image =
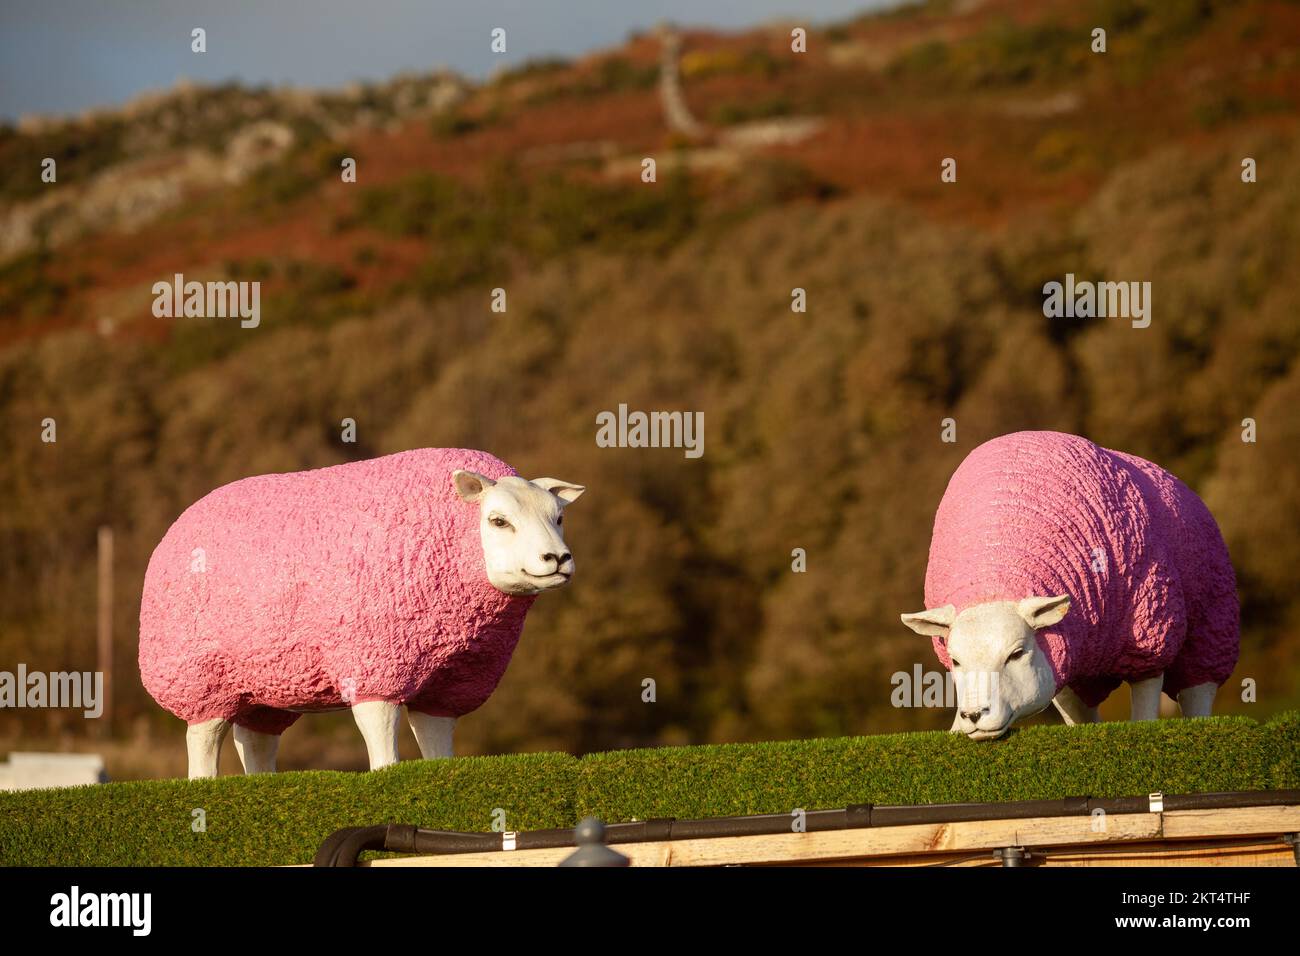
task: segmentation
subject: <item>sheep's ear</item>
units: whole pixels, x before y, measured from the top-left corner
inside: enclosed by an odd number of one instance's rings
[[[452,474],[452,481],[458,495],[467,502],[477,502],[488,489],[495,485],[495,481],[480,474],[470,471],[457,469]]]
[[[1021,600],[1017,606],[1019,614],[1035,630],[1057,623],[1063,618],[1070,608],[1070,599],[1068,595],[1036,596]]]
[[[547,477],[534,479],[530,482],[554,494],[565,504],[573,503],[585,492],[585,486],[578,485],[557,479]]]
[[[946,638],[955,619],[956,613],[954,605],[949,604],[941,607],[914,613],[906,613],[901,615],[902,622],[915,632],[923,636]]]

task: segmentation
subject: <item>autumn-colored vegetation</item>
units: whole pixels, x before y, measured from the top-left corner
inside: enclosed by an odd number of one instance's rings
[[[891,674],[938,662],[897,616],[919,608],[931,519],[949,474],[976,443],[1013,429],[1058,428],[1158,461],[1200,491],[1220,521],[1237,569],[1243,603],[1243,658],[1217,709],[1262,717],[1300,704],[1300,455],[1300,274],[1296,254],[1300,214],[1300,4],[1280,2],[992,0],[984,4],[931,4],[813,31],[805,59],[789,53],[787,32],[686,36],[682,83],[693,112],[718,130],[816,115],[823,125],[805,141],[749,149],[669,133],[656,100],[653,37],[573,63],[541,63],[497,78],[429,117],[401,112],[375,90],[333,108],[340,125],[287,119],[268,91],[200,91],[165,136],[134,137],[123,119],[36,133],[0,130],[0,214],[147,150],[220,145],[227,130],[220,103],[295,126],[292,150],[240,184],[204,187],[140,228],[89,230],[0,262],[0,669],[94,670],[96,528],[117,531],[115,733],[162,733],[183,766],[182,730],[140,688],[133,658],[141,581],[152,548],[183,508],[218,485],[251,474],[322,466],[426,445],[489,449],[529,475],[561,475],[590,489],[565,525],[579,568],[571,587],[538,601],[502,687],[458,729],[460,752],[566,751],[946,728],[945,710],[893,708]],[[150,285],[173,274],[262,281],[262,324],[153,318]],[[1152,282],[1152,324],[1043,318],[1041,285],[1070,272],[1082,278]],[[623,404],[705,412],[705,454],[596,447],[596,414]],[[4,714],[0,742],[85,734],[85,721],[50,711]],[[365,754],[345,715],[303,720],[284,738],[283,765],[304,766],[309,735],[347,731],[355,766]],[[60,185],[39,184],[39,156],[60,156]],[[1091,54],[1089,30],[1108,27],[1109,52]],[[341,157],[358,159],[358,183],[339,182]],[[657,183],[640,182],[641,157],[658,158]],[[957,158],[958,182],[939,181],[943,158]],[[1259,182],[1242,183],[1242,158],[1257,160]],[[507,313],[489,311],[495,287],[508,291]],[[356,419],[357,443],[341,442],[341,419]],[[807,290],[807,313],[790,311],[793,288]],[[42,419],[56,419],[58,442],[41,442]],[[347,125],[361,104],[375,113],[371,125]],[[955,419],[957,442],[940,441],[942,419]],[[807,572],[790,569],[795,548],[806,550]],[[1256,702],[1242,702],[1241,680],[1256,683]],[[1245,418],[1256,422],[1258,441],[1241,441]],[[644,679],[656,681],[656,702],[642,701]]]

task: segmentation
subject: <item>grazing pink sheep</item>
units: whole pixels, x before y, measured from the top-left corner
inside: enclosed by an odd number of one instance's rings
[[[1133,719],[1156,719],[1161,691],[1178,700],[1186,716],[1209,715],[1216,688],[1229,678],[1239,654],[1239,611],[1232,565],[1215,521],[1201,500],[1177,478],[1146,460],[1102,448],[1080,437],[1052,432],[1020,432],[993,439],[972,451],[953,474],[937,511],[925,584],[927,611],[902,616],[909,628],[932,638],[936,653],[957,681],[959,706],[953,729],[980,740],[1002,735],[1014,721],[1054,703],[1069,723],[1097,720],[1097,705],[1123,681],[1133,686]]]
[[[190,777],[215,775],[221,740],[233,722],[238,753],[248,773],[273,770],[278,736],[304,712],[352,708],[367,745],[372,769],[395,761],[399,707],[404,704],[424,757],[450,756],[453,720],[481,706],[502,678],[536,593],[566,584],[575,569],[560,528],[563,508],[582,494],[583,487],[554,479],[523,480],[504,462],[484,452],[459,449],[423,449],[313,471],[252,477],[218,488],[185,511],[156,547],[146,572],[141,609],[139,660],[143,685],[162,706],[188,722]]]

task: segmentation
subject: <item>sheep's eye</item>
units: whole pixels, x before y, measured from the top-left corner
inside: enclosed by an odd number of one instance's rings
[[[492,525],[498,528],[507,528],[511,526],[508,521],[499,515],[494,515],[488,520]]]
[[[960,667],[960,663],[955,658],[951,660],[954,667]]]
[[[556,518],[556,525],[560,527],[563,523],[563,516],[561,515]]]
[[[1019,649],[1010,655],[1009,655],[1006,662],[1011,662],[1019,659],[1024,656],[1024,649]]]

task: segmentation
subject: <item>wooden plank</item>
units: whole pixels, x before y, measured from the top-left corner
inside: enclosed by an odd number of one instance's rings
[[[675,841],[671,865],[722,865],[764,859],[797,863],[823,860],[955,851],[974,853],[1008,845],[1035,844],[1109,843],[1126,840],[1150,839],[1159,836],[1160,817],[1151,813],[1109,817],[1105,832],[1093,832],[1090,817],[1064,817],[910,825],[892,827],[680,841]]]
[[[384,867],[420,867],[424,866],[449,867],[513,866],[520,867],[554,867],[575,851],[574,847],[567,848],[436,855],[387,858],[362,863],[363,866]]]
[[[1230,810],[1219,809],[1168,811],[1164,813],[1164,835],[1170,839],[1196,838],[1210,835],[1223,837],[1240,835],[1275,834],[1300,831],[1300,805],[1235,808]]]
[[[1273,835],[1300,830],[1300,806],[1283,806],[1166,812],[1162,814],[1111,814],[1105,818],[1105,831],[1095,832],[1092,817],[1076,816],[911,825],[803,833],[760,835],[626,844],[615,847],[637,866],[781,865],[999,865],[990,853],[994,848],[1013,845],[1046,848],[1073,847],[1076,852],[1048,854],[1042,864],[1052,866],[1187,865],[1294,865],[1294,859],[1288,846],[1263,840],[1248,847],[1214,848],[1170,841],[1200,841],[1254,835]],[[379,866],[555,866],[572,852],[572,847],[384,859],[369,864]],[[1131,852],[1116,853],[1099,848],[1130,846]]]
[[[426,856],[386,858],[361,864],[367,866],[441,866],[464,867],[495,866],[555,867],[575,851],[574,847]],[[673,841],[621,845],[614,848],[630,859],[633,866],[659,867],[683,864],[673,862]]]
[[[1294,856],[1289,846],[1276,842],[1262,842],[1224,848],[1210,841],[1193,843],[1143,842],[1107,847],[1087,845],[1049,852],[1031,860],[1029,865],[1047,867],[1113,867],[1156,866],[1160,867],[1205,866],[1228,867],[1248,866],[1295,867]],[[806,863],[801,865],[818,867],[941,866],[969,868],[974,867],[1002,866],[993,856],[974,858],[969,854],[931,854]]]
[[[1184,867],[1188,866],[1237,867],[1243,866],[1296,867],[1291,847],[1277,842],[1227,847],[1216,845],[1212,840],[1199,843],[1162,843],[1125,846],[1122,853],[1100,852],[1089,849],[1073,850],[1047,856],[1043,865],[1053,867],[1061,866],[1078,867],[1124,867],[1139,866]]]
[[[1158,838],[1160,834],[1160,814],[1130,814],[1108,816],[1105,832],[1095,832],[1090,817],[1057,817],[912,825],[816,832],[729,837],[618,845],[615,849],[632,859],[632,865],[671,866],[707,866],[763,862],[792,863],[950,851],[966,853],[1029,842],[1035,845],[1054,844],[1099,843]],[[553,865],[573,850],[564,848],[556,850],[531,850],[380,860],[373,865],[427,865],[467,866],[478,865]]]
[[[1295,867],[1294,856],[1289,846],[1277,843],[1261,843],[1228,848],[1195,843],[1182,845],[1153,842],[1138,842],[1125,846],[1122,853],[1102,852],[1093,846],[1048,854],[1032,865],[1050,867],[1069,867],[1196,866],[1233,867],[1242,866]],[[990,853],[936,853],[805,861],[761,860],[738,861],[745,865],[771,866],[793,864],[822,867],[912,867],[916,866],[1001,867]],[[436,857],[427,856],[388,859],[362,865],[420,867],[437,866],[462,867],[518,866],[529,867],[554,867],[570,854],[573,849],[560,849],[455,855]],[[688,865],[680,860],[672,861],[670,845],[664,844],[639,844],[620,848],[637,866]]]

